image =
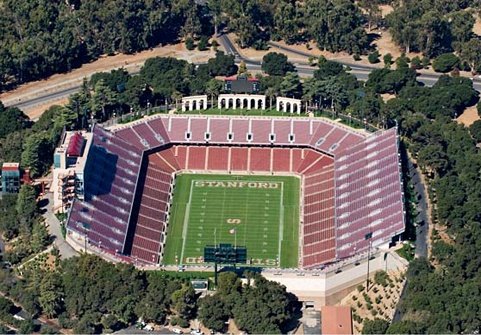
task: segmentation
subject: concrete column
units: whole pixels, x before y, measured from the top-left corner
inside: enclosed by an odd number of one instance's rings
[[[254,109],[258,109],[258,99],[255,99],[254,102]]]
[[[204,103],[204,107],[203,105],[204,110],[206,110],[208,105],[207,106],[208,102],[207,98],[205,98],[203,99]]]
[[[182,112],[185,112],[186,110],[186,102],[184,101],[182,101]]]

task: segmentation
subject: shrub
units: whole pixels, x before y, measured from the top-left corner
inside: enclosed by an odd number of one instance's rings
[[[421,60],[423,68],[425,69],[429,68],[430,63],[430,59],[428,57],[424,56]]]
[[[377,310],[373,309],[372,308],[371,313],[374,317],[377,316],[378,312]]]
[[[357,305],[360,309],[362,306],[363,306],[361,302],[359,301],[358,300]]]
[[[194,44],[194,40],[190,37],[187,37],[185,41],[185,45],[188,50],[194,50],[195,46]]]
[[[368,55],[368,59],[369,63],[373,64],[378,63],[379,63],[380,60],[379,59],[380,55],[378,51],[376,50]]]
[[[442,54],[435,59],[432,64],[433,68],[436,72],[446,73],[451,71],[458,66],[460,61],[458,57],[452,53],[444,53],[446,54]]]
[[[390,68],[393,63],[393,56],[389,53],[383,56],[383,61],[385,65],[386,68]]]
[[[353,55],[353,59],[356,61],[360,61],[361,59],[361,58],[360,54],[356,53]]]
[[[366,306],[368,310],[372,310],[373,307],[371,303],[367,303]]]
[[[208,44],[208,38],[206,36],[202,36],[200,40],[199,41],[198,46],[197,46],[199,51],[203,51],[207,50]]]
[[[384,271],[377,271],[375,274],[374,281],[377,285],[381,285],[385,288],[388,284],[388,278],[389,280],[388,274]]]
[[[411,68],[415,69],[416,70],[422,69],[424,67],[423,64],[422,60],[417,56],[413,58],[412,57],[411,64]]]
[[[363,292],[365,288],[364,285],[359,285],[358,284],[357,289],[359,292]],[[479,109],[478,110],[479,112]]]
[[[357,299],[357,296],[354,296],[352,297],[353,301],[357,301],[358,297]]]
[[[377,287],[374,287],[373,290],[374,293],[377,293],[379,291]]]
[[[217,51],[217,49],[219,45],[219,42],[218,44],[217,40],[213,39],[215,40],[212,40],[211,45],[214,51]]]

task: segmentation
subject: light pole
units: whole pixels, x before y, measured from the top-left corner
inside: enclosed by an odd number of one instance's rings
[[[80,225],[84,231],[84,251],[86,254],[87,250],[88,232],[90,229],[90,224],[82,222],[82,223],[77,224]]]
[[[365,240],[369,240],[368,256],[367,263],[367,267],[366,284],[366,293],[369,289],[369,268],[370,256],[371,244],[372,232],[365,234]]]

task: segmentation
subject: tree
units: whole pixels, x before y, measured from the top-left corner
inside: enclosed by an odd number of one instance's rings
[[[436,72],[440,72],[445,73],[450,71],[457,67],[459,64],[459,58],[453,54],[451,53],[447,53],[439,56],[434,60],[432,64],[433,68]]]
[[[186,37],[185,43],[186,49],[190,51],[195,49],[195,46],[193,38],[189,37],[187,39]]]
[[[288,72],[292,72],[295,70],[293,65],[289,62],[286,55],[279,53],[272,52],[265,54],[262,60],[262,64],[261,69],[269,75],[280,76],[284,76]]]
[[[207,296],[199,301],[199,319],[203,324],[206,328],[212,329],[218,332],[223,332],[225,329],[225,325],[229,317],[228,313],[227,313],[223,302],[221,299],[219,294],[211,296]]]
[[[218,75],[229,76],[234,74],[238,71],[234,61],[235,57],[232,55],[227,55],[221,51],[217,51],[215,57],[208,60],[208,64],[210,71],[213,76],[220,76]]]
[[[383,56],[383,61],[386,68],[390,68],[393,62],[393,56],[389,53],[388,53]]]
[[[97,119],[105,120],[109,117],[109,113],[112,108],[117,102],[117,94],[108,87],[103,80],[99,80],[95,85],[90,105],[90,109]]]
[[[223,88],[223,82],[215,79],[212,79],[207,82],[206,89],[206,93],[211,96],[211,108],[215,107],[214,106],[214,98],[218,96],[222,90]]]
[[[16,207],[17,215],[21,226],[26,232],[30,232],[33,224],[33,221],[37,213],[36,193],[34,188],[27,184],[23,184],[20,189],[17,200]]]
[[[363,325],[362,334],[385,334],[389,326],[389,321],[382,319],[376,318],[372,320],[368,319],[364,319]]]
[[[28,124],[28,117],[21,111],[17,108],[5,108],[0,100],[0,138],[4,138],[9,134],[22,129]]]
[[[180,289],[173,293],[171,299],[175,310],[178,314],[179,318],[187,321],[193,318],[196,305],[196,298],[194,288],[190,285],[185,285]]]
[[[468,64],[471,69],[472,73],[477,73],[481,72],[481,40],[477,39],[473,39],[461,44],[459,48],[460,50],[460,59]]]
[[[359,7],[350,1],[310,0],[305,2],[305,13],[304,18],[306,30],[310,37],[314,39],[320,49],[324,49],[333,52],[345,51],[351,53],[360,53],[366,50],[368,43],[367,36],[362,26],[364,19]]]
[[[380,55],[378,51],[374,51],[368,55],[368,61],[372,64],[379,63],[380,60],[379,59]]]
[[[43,224],[38,223],[33,225],[32,231],[31,248],[34,253],[37,253],[43,250],[50,242],[50,237],[46,228]]]
[[[51,164],[52,160],[54,145],[51,141],[50,135],[47,131],[43,131],[38,133],[33,133],[27,137],[23,145],[23,152],[21,158],[22,166],[30,168],[31,174],[35,177],[42,175],[48,169]]]
[[[478,143],[481,142],[481,120],[476,120],[469,128],[469,132],[470,130],[471,135]]]
[[[299,8],[295,4],[288,2],[280,1],[274,13],[273,22],[274,20],[274,39],[277,37],[284,40],[288,44],[292,44],[299,40],[300,36],[299,31],[300,26],[301,26],[299,21],[300,17]]]
[[[280,93],[284,96],[296,97],[300,97],[301,95],[301,86],[300,79],[298,74],[294,72],[288,72],[281,83],[280,88]]]
[[[44,275],[41,281],[39,291],[39,303],[42,310],[49,318],[53,318],[57,316],[59,312],[63,309],[63,289],[61,281],[61,278],[58,273],[52,272],[47,271]]]

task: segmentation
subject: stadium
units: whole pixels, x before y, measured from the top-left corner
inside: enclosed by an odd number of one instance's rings
[[[367,252],[369,248],[387,246],[405,231],[401,170],[399,161],[397,129],[380,130],[374,133],[356,130],[337,122],[315,117],[262,117],[159,114],[108,130],[98,125],[93,127],[88,145],[83,180],[84,196],[74,200],[69,212],[67,224],[67,236],[75,241],[83,240],[126,261],[146,265],[203,265],[203,248],[207,245],[226,243],[247,247],[249,264],[262,267],[314,269]]]

